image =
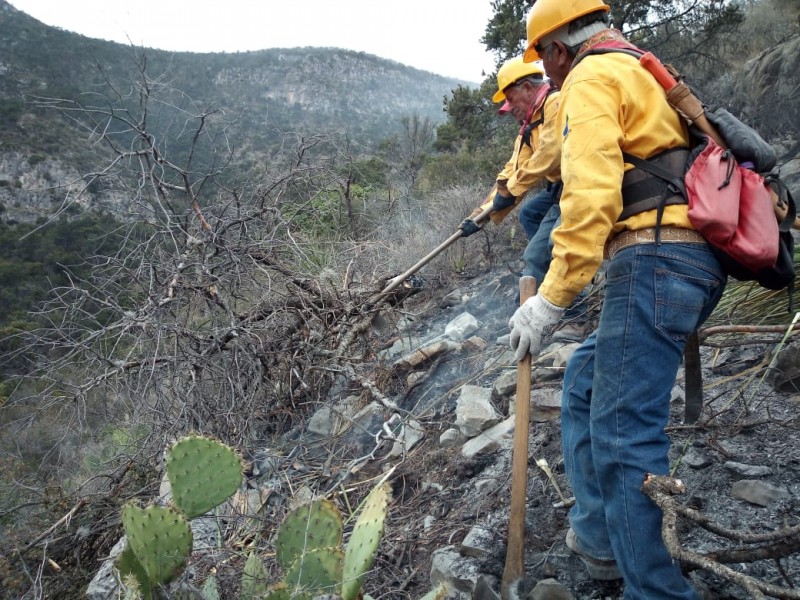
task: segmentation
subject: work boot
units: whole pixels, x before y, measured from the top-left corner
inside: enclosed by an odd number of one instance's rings
[[[569,549],[577,555],[585,565],[589,576],[594,579],[609,581],[622,579],[615,560],[602,560],[594,558],[589,555],[583,550],[573,529],[570,527],[566,535],[566,544]]]
[[[583,342],[589,334],[589,325],[587,321],[583,323],[567,323],[557,330],[552,336],[551,341],[556,342]]]

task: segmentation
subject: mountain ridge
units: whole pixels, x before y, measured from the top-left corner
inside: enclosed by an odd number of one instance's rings
[[[64,185],[63,173],[74,181],[103,162],[102,149],[92,146],[92,128],[74,117],[80,106],[136,107],[137,85],[146,80],[161,97],[161,112],[171,105],[175,110],[158,118],[165,124],[213,109],[231,122],[225,131],[245,164],[260,164],[282,152],[283,135],[311,136],[329,132],[341,136],[358,154],[369,155],[385,140],[402,133],[402,116],[418,116],[435,124],[445,121],[444,100],[456,86],[472,84],[432,73],[362,52],[332,48],[280,48],[228,53],[175,52],[136,47],[88,37],[45,24],[0,0],[0,184],[6,219],[14,216],[14,204],[22,208],[31,202],[31,181],[44,188]],[[49,203],[59,204],[65,192],[53,190],[33,213],[18,212],[15,218],[31,220]],[[75,111],[71,118],[53,109],[55,105]],[[46,172],[31,178],[34,167]],[[167,130],[154,132],[167,140]]]

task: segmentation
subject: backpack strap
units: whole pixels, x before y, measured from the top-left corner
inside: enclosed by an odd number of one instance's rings
[[[623,151],[623,160],[634,165],[635,169],[627,171],[623,176],[622,187],[623,210],[618,220],[622,221],[633,215],[658,208],[658,224],[665,206],[688,203],[683,177],[689,153],[687,148],[680,147],[668,150],[648,159],[643,159]]]
[[[764,176],[765,183],[769,185],[772,190],[778,195],[779,201],[779,205],[786,206],[787,211],[783,218],[779,224],[780,231],[790,231],[797,214],[796,204],[787,186],[775,173],[770,173]]]
[[[635,169],[625,172],[622,185],[623,210],[619,218],[620,221],[639,213],[658,208],[657,229],[660,223],[665,205],[686,204],[687,199],[683,178],[689,153],[687,148],[680,147],[667,150],[649,159],[643,159],[627,153],[623,153],[624,161],[634,165]],[[587,56],[610,53],[621,53],[629,55],[638,60],[644,55],[644,51],[632,45],[610,41],[609,45],[597,45],[589,48],[576,56],[573,66]]]
[[[523,145],[526,145],[533,150],[531,143],[532,129],[543,122],[543,118],[541,118],[525,126],[521,134],[522,142]]]
[[[779,205],[786,206],[787,211],[783,218],[779,223],[779,227],[780,235],[793,240],[791,230],[797,214],[796,204],[791,193],[786,185],[775,172],[763,176],[768,187],[778,195]],[[794,310],[793,302],[794,288],[794,279],[787,284],[788,302],[788,312],[793,314]],[[794,248],[791,244],[791,254],[794,255]]]
[[[552,94],[559,90],[558,88],[551,86],[546,93],[544,98],[541,103],[540,112],[541,113],[540,117],[524,126],[521,132],[521,145],[526,145],[533,150],[531,143],[531,138],[533,129],[543,124],[545,120],[545,109],[546,99]],[[520,158],[518,153],[515,170],[519,169]]]

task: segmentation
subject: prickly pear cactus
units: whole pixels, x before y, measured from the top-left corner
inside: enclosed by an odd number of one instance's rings
[[[241,585],[241,600],[251,600],[262,598],[267,591],[269,580],[269,576],[260,558],[254,553],[250,553],[244,567]]]
[[[206,600],[220,600],[216,577],[212,575],[207,579],[203,585],[202,590],[202,597]]]
[[[364,503],[363,507],[355,524],[346,548],[343,572],[344,576],[341,595],[344,600],[354,600],[358,595],[364,575],[371,566],[383,532],[390,493],[390,487],[389,483],[384,483],[371,491]]]
[[[290,590],[294,588],[296,592],[308,592],[315,596],[321,594],[338,592],[342,580],[343,570],[344,553],[340,548],[328,548],[312,549],[301,554],[285,574],[284,581]]]
[[[313,549],[337,547],[341,545],[343,528],[341,515],[333,503],[324,499],[320,499],[305,505],[301,506],[287,514],[279,529],[275,542],[276,558],[284,571],[288,571],[295,562],[303,553]]]
[[[440,585],[433,589],[420,599],[423,600],[442,600],[447,596],[447,590],[444,586]]]
[[[213,439],[196,435],[190,435],[174,443],[167,451],[166,471],[172,488],[173,502],[189,519],[198,516],[219,505],[236,492],[242,481],[242,462],[240,456],[230,447]]]
[[[285,584],[281,582],[272,587],[263,598],[263,600],[305,600],[302,598],[298,598],[297,596],[293,596],[288,590]]]
[[[188,523],[183,516],[172,508],[157,506],[150,506],[143,509],[132,503],[128,503],[123,507],[122,520],[125,532],[128,538],[128,545],[146,574],[149,582],[156,584],[165,583],[177,575],[183,566],[192,548],[192,533]]]
[[[123,592],[126,598],[140,598],[143,600],[152,600],[152,590],[150,581],[146,572],[131,549],[129,544],[127,545],[116,561],[115,566],[120,574],[120,579],[123,583]],[[130,578],[134,578],[132,582]]]

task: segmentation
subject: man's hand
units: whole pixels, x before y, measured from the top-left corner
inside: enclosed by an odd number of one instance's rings
[[[499,190],[499,185],[498,190],[495,195],[493,201],[493,205],[492,207],[494,212],[497,212],[513,206],[515,201],[515,197],[510,195],[507,196],[502,194]]]
[[[463,221],[459,226],[462,231],[462,237],[467,237],[481,230],[481,227],[476,224],[472,218],[468,218]]]
[[[551,303],[538,294],[524,302],[516,311],[509,321],[509,325],[511,329],[510,342],[511,349],[515,352],[515,361],[520,362],[529,351],[533,359],[540,353],[544,337],[550,335],[560,319],[565,309]]]

